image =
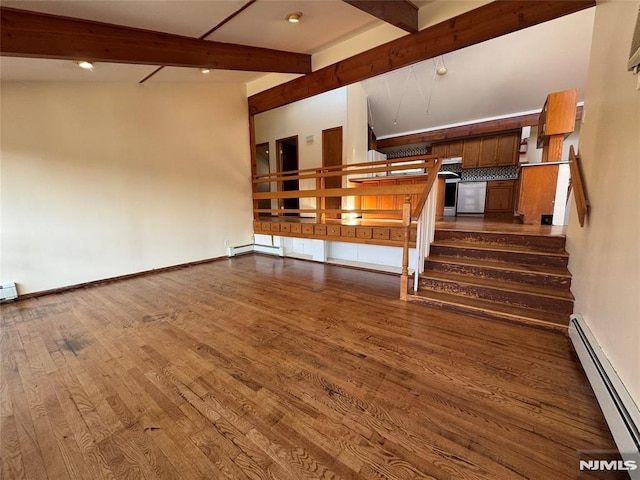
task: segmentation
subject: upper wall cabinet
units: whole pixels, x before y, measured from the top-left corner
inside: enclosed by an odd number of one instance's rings
[[[516,165],[518,162],[518,148],[520,140],[520,132],[512,132],[510,133],[465,139],[463,143],[462,162],[462,168],[474,168]]]

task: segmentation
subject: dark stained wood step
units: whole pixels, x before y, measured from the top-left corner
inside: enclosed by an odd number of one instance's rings
[[[472,315],[478,317],[504,321],[523,325],[566,333],[568,328],[569,314],[537,310],[509,305],[499,302],[450,294],[442,292],[430,291],[420,291],[408,296],[409,301],[424,304],[439,309]]]
[[[569,290],[571,283],[571,275],[566,268],[557,268],[548,266],[528,265],[522,265],[496,261],[482,260],[471,258],[466,259],[457,257],[437,256],[431,256],[425,260],[425,270],[451,273],[495,280],[515,282],[530,285],[542,285],[559,289]]]
[[[573,296],[569,291],[539,286],[524,285],[513,282],[505,282],[489,279],[439,272],[429,271],[420,276],[419,283],[420,289],[432,290],[462,296],[489,300],[517,306],[546,311],[559,312],[569,314],[573,313]]]
[[[483,231],[474,231],[438,229],[435,232],[435,241],[453,241],[457,243],[463,242],[478,245],[505,246],[521,246],[533,250],[539,251],[560,252],[564,251],[566,239],[565,235],[543,235],[507,232]]]
[[[536,251],[526,247],[520,246],[503,246],[477,245],[464,242],[448,241],[435,241],[431,244],[429,256],[444,256],[464,258],[471,258],[495,261],[509,262],[520,265],[529,265],[548,266],[560,268],[565,268],[568,263],[568,255],[566,251],[558,252],[544,252]]]

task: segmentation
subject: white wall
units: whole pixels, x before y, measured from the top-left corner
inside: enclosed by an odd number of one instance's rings
[[[596,10],[593,40],[588,81],[585,96],[585,115],[581,131],[580,148],[587,192],[592,207],[585,227],[581,228],[577,222],[574,204],[568,231],[567,248],[571,256],[569,267],[573,275],[572,290],[576,298],[575,313],[581,313],[636,403],[640,405],[640,298],[638,294],[640,283],[640,217],[638,210],[640,203],[640,91],[636,90],[637,77],[626,70],[633,30],[640,2],[636,1],[599,1]]]
[[[233,245],[251,242],[252,231],[250,164],[246,97],[243,85],[152,84],[148,85],[49,83],[29,83],[3,83],[1,95],[2,136],[1,141],[1,281],[18,281],[21,293],[34,292],[225,255],[225,239]]]

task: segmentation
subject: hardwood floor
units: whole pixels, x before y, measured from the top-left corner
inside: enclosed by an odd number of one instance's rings
[[[578,479],[578,450],[615,450],[601,412],[566,336],[439,311],[399,301],[397,277],[289,259],[253,255],[2,305],[0,400],[2,479],[301,479],[305,478],[384,479]]]

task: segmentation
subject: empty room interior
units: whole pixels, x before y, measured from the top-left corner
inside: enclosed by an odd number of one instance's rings
[[[12,479],[391,479],[640,479],[640,214],[622,207],[640,203],[640,0],[483,1],[419,0],[185,0],[149,1],[1,0],[0,5],[0,478]]]

